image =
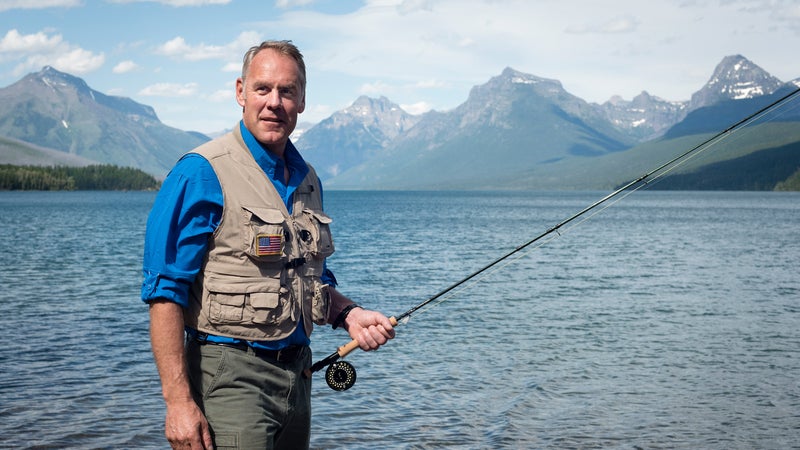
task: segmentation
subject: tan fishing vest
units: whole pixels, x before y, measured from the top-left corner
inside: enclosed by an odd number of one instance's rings
[[[221,222],[211,238],[203,266],[190,291],[189,307],[185,314],[185,325],[206,333],[249,340],[278,340],[289,336],[303,318],[306,334],[310,335],[314,324],[325,324],[329,309],[329,296],[325,285],[320,281],[324,259],[333,253],[334,248],[329,226],[331,219],[323,213],[319,183],[315,171],[309,165],[309,173],[293,195],[293,214],[289,213],[272,183],[256,162],[244,143],[237,125],[233,131],[192,151],[206,157],[216,173],[222,188],[224,202]]]

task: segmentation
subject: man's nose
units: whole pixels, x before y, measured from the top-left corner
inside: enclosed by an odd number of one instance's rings
[[[280,94],[278,90],[271,90],[266,96],[266,103],[267,107],[272,108],[279,108],[282,104],[282,99]]]

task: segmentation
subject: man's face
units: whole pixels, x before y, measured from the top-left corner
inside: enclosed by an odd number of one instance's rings
[[[269,49],[261,51],[253,58],[244,81],[240,77],[236,83],[237,102],[243,107],[243,120],[246,127],[260,143],[277,155],[282,156],[288,138],[296,126],[298,114],[303,112],[305,105],[305,94],[300,83],[299,71],[296,62],[290,57]]]

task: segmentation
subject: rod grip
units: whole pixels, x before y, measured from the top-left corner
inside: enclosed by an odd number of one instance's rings
[[[354,350],[360,346],[357,340],[353,339],[348,343],[339,347],[337,350],[339,357],[344,357],[350,353]],[[398,325],[398,322],[393,315],[389,320],[393,327]]]

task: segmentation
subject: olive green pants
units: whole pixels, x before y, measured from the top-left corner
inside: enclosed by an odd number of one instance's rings
[[[307,347],[294,362],[280,363],[267,357],[260,357],[249,351],[216,345],[200,345],[191,340],[186,347],[190,379],[196,400],[205,414],[213,435],[216,449],[305,449],[309,448],[311,409],[311,380],[302,377],[302,370],[311,365],[311,351]]]

